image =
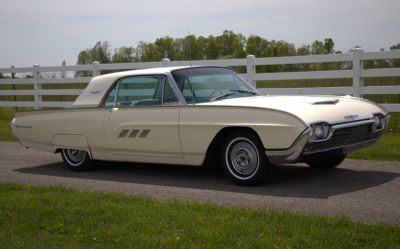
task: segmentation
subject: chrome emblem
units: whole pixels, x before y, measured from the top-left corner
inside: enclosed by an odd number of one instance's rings
[[[123,129],[118,135],[118,137],[123,138],[125,137],[134,138],[138,136],[140,138],[145,138],[149,134],[151,130],[149,129],[142,129],[144,130],[135,129],[131,130],[127,129]]]

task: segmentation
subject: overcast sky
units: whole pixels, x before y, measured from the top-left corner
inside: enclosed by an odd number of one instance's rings
[[[81,50],[91,47],[98,41],[109,41],[113,47],[126,46],[136,46],[140,40],[152,42],[159,37],[168,36],[176,38],[186,36],[189,29],[192,34],[205,36],[220,34],[226,29],[248,36],[255,33],[268,39],[283,40],[293,43],[297,46],[330,37],[334,40],[336,49],[345,52],[357,45],[368,51],[377,51],[381,48],[388,50],[391,45],[400,43],[400,0],[337,0],[333,1],[317,0],[277,0],[273,1],[267,0],[181,0],[143,0],[139,1],[119,0],[108,1],[96,0],[70,0],[66,1],[46,0],[1,0],[0,11],[0,68],[12,65],[18,67],[39,64],[43,66],[58,65],[65,59],[68,65],[76,63],[76,57]]]

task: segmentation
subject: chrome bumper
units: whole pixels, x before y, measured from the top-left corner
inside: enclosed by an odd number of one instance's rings
[[[318,150],[314,150],[310,151],[305,150],[306,146],[312,145],[314,143],[310,141],[310,129],[305,129],[295,141],[288,149],[278,150],[266,150],[265,153],[268,159],[271,164],[276,165],[288,163],[292,163],[300,161],[302,156],[309,156],[315,154],[333,151],[340,152],[346,154],[358,149],[369,146],[377,142],[382,135],[384,130],[384,129],[378,131],[374,131],[375,136],[365,140],[338,146],[333,146],[326,148]],[[373,120],[365,120],[361,121],[348,123],[343,124],[333,125],[334,130],[339,130],[343,128],[348,128],[363,125],[372,124]],[[386,116],[386,126],[389,120],[389,116]],[[329,139],[325,141],[329,142]]]
[[[309,140],[310,136],[310,131],[307,127],[307,129],[300,134],[300,135],[290,147],[290,148],[283,150],[266,150],[265,152],[268,159],[271,164],[275,165],[294,162],[299,158],[305,146]]]

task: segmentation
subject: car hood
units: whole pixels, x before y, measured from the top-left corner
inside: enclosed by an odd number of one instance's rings
[[[257,96],[238,98],[233,98],[198,104],[196,105],[209,106],[225,106],[250,107],[272,109],[290,113],[300,118],[306,123],[310,123],[319,121],[323,121],[334,124],[371,118],[373,113],[381,113],[387,116],[387,112],[380,106],[368,100],[347,96],[342,97],[336,96],[287,96],[270,95],[266,96]]]

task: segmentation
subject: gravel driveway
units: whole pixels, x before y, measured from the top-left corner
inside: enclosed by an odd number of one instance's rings
[[[138,195],[161,199],[177,199],[216,203],[224,205],[263,207],[290,210],[302,213],[310,213],[334,216],[345,216],[354,220],[400,224],[400,162],[390,162],[354,160],[346,160],[339,168],[331,170],[313,170],[303,165],[287,165],[278,167],[276,171],[276,177],[266,185],[259,187],[246,187],[236,186],[226,179],[221,170],[198,167],[170,166],[105,162],[100,163],[95,171],[89,172],[72,172],[63,165],[60,155],[40,152],[24,148],[16,143],[0,142],[0,182],[7,183],[23,183],[41,185],[60,185],[77,189],[119,192],[131,195]]]

